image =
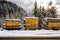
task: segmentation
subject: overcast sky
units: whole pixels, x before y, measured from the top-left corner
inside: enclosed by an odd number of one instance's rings
[[[31,12],[34,6],[34,4],[35,0],[7,0],[17,4],[19,6],[20,6],[26,10],[27,12]],[[46,9],[48,4],[48,3],[50,0],[36,0],[39,8],[40,5],[45,7]],[[53,2],[53,6],[57,1],[57,3],[60,2],[60,0],[51,0]],[[58,6],[57,5],[57,7],[58,7]],[[60,6],[59,5],[59,7],[60,7]]]

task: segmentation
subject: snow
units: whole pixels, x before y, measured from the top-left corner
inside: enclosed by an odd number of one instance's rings
[[[40,19],[37,17],[25,17],[24,19],[25,21],[25,18],[29,18]]]
[[[60,19],[60,18],[43,18],[46,19]]]
[[[27,18],[39,18],[37,17],[24,17]]]
[[[5,19],[8,20],[16,20],[20,21],[20,19]]]
[[[60,36],[60,30],[56,31],[52,30],[11,30],[7,31],[9,30],[5,30],[1,31],[0,29],[0,37],[9,37],[7,36],[11,37],[10,36],[16,37],[14,36],[30,36],[34,37],[37,36],[42,37],[40,36],[44,37],[49,36],[47,37],[52,36],[50,37]]]

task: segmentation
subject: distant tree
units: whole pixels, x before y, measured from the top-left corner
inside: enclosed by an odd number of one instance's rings
[[[51,10],[52,16],[53,18],[57,18],[56,12],[56,8],[54,7],[53,6]]]
[[[33,15],[36,17],[38,17],[38,11],[37,4],[36,0],[35,0],[33,12]]]
[[[44,6],[41,10],[41,13],[44,19],[46,16],[46,9],[45,11]]]
[[[33,10],[33,14],[34,16],[39,18],[39,23],[38,24],[40,30],[41,27],[41,22],[40,18],[41,20],[41,15],[39,9],[38,9],[36,0],[35,1]]]
[[[48,6],[47,13],[47,17],[57,18],[55,17],[57,17],[56,13],[56,9],[55,6],[52,6],[52,2],[51,0]]]
[[[39,12],[39,19],[42,19],[43,15],[42,14],[42,7],[40,5]]]
[[[45,7],[41,7],[40,5],[39,12],[39,27],[42,28],[43,28],[43,22],[46,15],[46,12],[44,8]]]

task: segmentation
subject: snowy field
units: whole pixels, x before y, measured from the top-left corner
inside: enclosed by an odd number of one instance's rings
[[[17,37],[15,36],[21,37],[26,36],[37,37],[37,36],[40,37],[56,37],[54,36],[59,37],[60,37],[60,30],[55,31],[53,30],[9,30],[11,31],[5,30],[1,31],[0,29],[0,37]]]

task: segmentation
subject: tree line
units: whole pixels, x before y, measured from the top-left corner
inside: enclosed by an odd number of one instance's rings
[[[57,18],[56,11],[56,7],[51,5],[54,3],[51,1],[50,1],[46,10],[44,7],[40,6],[38,9],[36,0],[35,1],[33,10],[33,14],[34,16],[39,18],[39,27],[42,28],[43,28],[44,24],[43,26],[44,18]],[[42,5],[43,5],[43,4],[42,3]]]

